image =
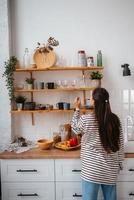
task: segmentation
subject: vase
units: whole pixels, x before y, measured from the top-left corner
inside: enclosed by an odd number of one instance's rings
[[[32,90],[33,88],[33,84],[27,84],[27,89]]]
[[[93,79],[92,82],[92,87],[96,88],[101,87],[101,80],[97,79]]]
[[[53,50],[49,50],[49,51],[44,53],[43,51],[41,54],[40,49],[39,49],[35,52],[34,57],[34,61],[38,69],[39,68],[48,68],[54,66],[54,65],[56,62],[56,55],[54,51]]]
[[[23,103],[16,103],[17,109],[19,111],[21,111],[23,108]]]

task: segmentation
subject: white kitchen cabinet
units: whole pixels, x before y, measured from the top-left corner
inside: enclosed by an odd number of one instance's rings
[[[118,178],[119,181],[132,181],[133,183],[134,179],[134,158],[126,158],[123,164],[123,170],[120,171]]]
[[[80,159],[58,159],[56,160],[55,161],[55,166],[56,190],[56,200],[73,200],[71,199],[78,200],[82,200],[82,195],[81,180],[80,176],[81,170],[81,166]],[[102,194],[100,190],[98,200],[102,200]]]
[[[123,164],[123,170],[121,170],[118,176],[117,189],[117,200],[134,200],[134,158],[126,158]]]
[[[134,200],[134,181],[132,182],[118,182],[117,185],[117,200]]]
[[[72,182],[72,181],[70,182],[66,181],[68,182],[64,181],[66,182],[56,182],[56,200],[74,200],[72,199],[77,200],[82,200],[82,193],[81,186],[81,182]]]
[[[2,160],[1,163],[1,172],[2,192],[2,200],[18,200],[23,199],[27,200],[31,199],[46,200],[55,200],[55,193],[54,172],[54,160],[52,159],[47,159],[41,160],[37,159],[37,160],[33,159],[29,160],[18,159],[14,160]]]
[[[1,160],[1,171],[2,193],[2,200],[18,200],[23,199],[27,200],[31,199],[32,200],[36,199],[41,200],[82,200],[81,177],[80,179],[81,168],[81,164],[79,159],[23,159],[8,159],[6,160]],[[124,168],[120,172],[118,177],[117,188],[117,200],[134,200],[134,158],[128,158],[130,159],[125,159],[124,164]],[[98,200],[103,200],[103,196],[101,190],[99,194]]]
[[[55,166],[56,190],[56,200],[71,200],[73,199],[82,200],[81,182],[80,176],[81,170],[81,164],[79,159],[58,159],[56,160],[55,161]]]
[[[25,160],[21,159],[22,160],[2,160],[1,165],[2,174],[1,175],[2,182],[9,181],[13,182],[20,181],[54,181],[54,161],[53,159],[37,160],[31,159],[30,161],[29,159]]]
[[[81,181],[80,175],[81,171],[81,164],[80,159],[56,159],[55,162],[55,171],[56,181]]]
[[[29,181],[29,182],[7,182],[2,184],[2,200],[18,200],[22,199],[27,200],[35,200],[33,199],[42,200],[54,200],[55,196],[54,191],[54,182],[38,182],[34,183]]]

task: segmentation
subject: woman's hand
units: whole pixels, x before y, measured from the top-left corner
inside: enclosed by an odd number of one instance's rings
[[[74,108],[76,109],[80,109],[81,102],[80,97],[76,97],[74,101]]]

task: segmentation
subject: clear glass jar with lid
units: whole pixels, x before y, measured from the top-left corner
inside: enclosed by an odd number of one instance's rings
[[[87,66],[87,64],[86,55],[84,50],[79,50],[78,53],[78,66]]]

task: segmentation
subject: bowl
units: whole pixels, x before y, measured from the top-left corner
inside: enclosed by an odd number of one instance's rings
[[[53,140],[41,139],[37,141],[38,147],[43,150],[46,150],[51,148],[53,144]]]

